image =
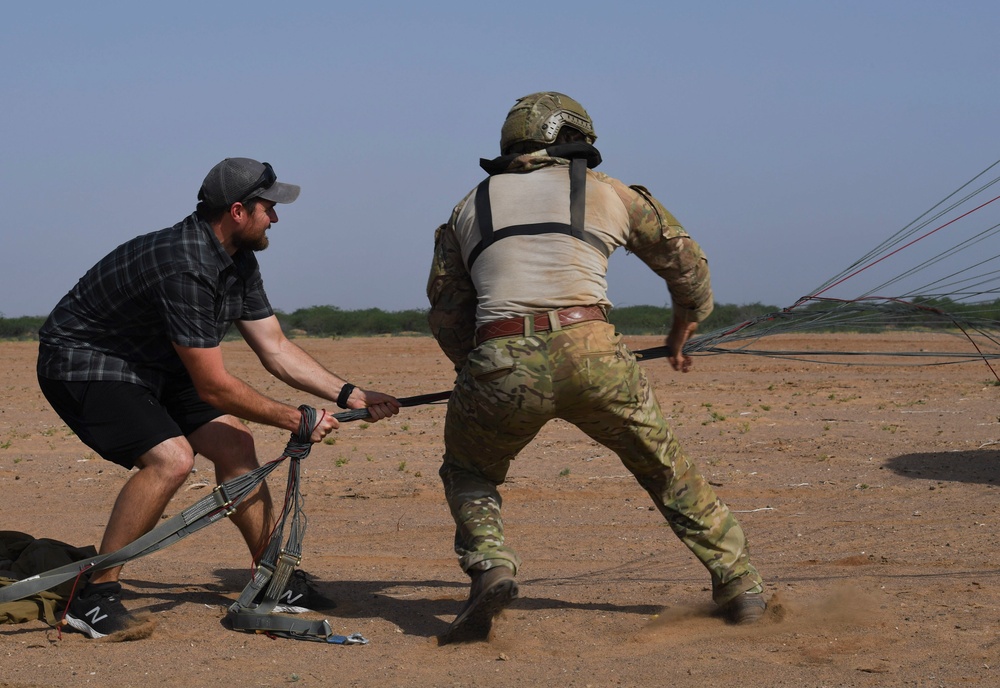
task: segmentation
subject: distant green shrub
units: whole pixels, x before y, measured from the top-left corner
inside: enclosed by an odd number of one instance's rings
[[[345,310],[328,305],[298,309],[291,313],[275,312],[285,332],[292,336],[333,337],[358,337],[384,335],[430,334],[426,310],[384,311],[380,309]],[[849,323],[849,329],[860,331],[882,331],[886,329],[909,327],[952,327],[951,318],[1000,322],[1000,302],[961,303],[945,298],[911,299],[922,308],[915,309],[910,305],[901,304],[898,315],[884,313],[867,325]],[[609,318],[619,332],[631,335],[667,335],[673,312],[667,307],[640,305],[612,309]],[[699,325],[699,334],[745,322],[760,316],[781,311],[779,307],[758,303],[748,304],[717,304],[708,319]],[[37,340],[37,333],[46,316],[28,316],[8,319],[0,316],[0,340]],[[806,304],[800,309],[820,313],[838,308],[837,301],[818,301]],[[239,339],[239,334],[233,327],[228,338]],[[845,323],[838,323],[836,329],[845,329]]]
[[[46,318],[43,316],[26,316],[15,318],[6,318],[0,317],[0,339],[7,340],[37,340],[38,330],[44,322]]]
[[[335,306],[314,306],[307,308],[299,309],[289,314],[278,312],[277,316],[285,332],[292,333],[302,332],[309,336],[327,337],[336,336],[368,336],[386,334],[400,334],[405,333],[430,334],[426,311],[417,309],[389,312],[376,308],[348,311],[342,310]]]
[[[661,335],[666,336],[669,331],[672,317],[672,310],[666,307],[646,306],[629,306],[612,309],[609,319],[619,332],[630,335]],[[758,316],[778,311],[778,307],[757,303],[744,305],[716,304],[712,313],[699,327],[699,332],[705,332],[730,325],[744,322]]]

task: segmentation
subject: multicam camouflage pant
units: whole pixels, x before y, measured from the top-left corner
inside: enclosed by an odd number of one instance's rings
[[[677,536],[711,572],[714,600],[720,605],[763,582],[749,560],[745,534],[736,519],[684,453],[668,427],[642,369],[609,323],[594,322],[520,338],[490,340],[475,348],[459,376],[448,406],[445,431],[446,452],[440,472],[449,506],[456,523],[455,549],[466,572],[505,565],[517,570],[521,560],[505,543],[498,486],[504,482],[511,461],[536,435],[546,422],[557,417],[576,425],[591,438],[615,452],[650,496]]]

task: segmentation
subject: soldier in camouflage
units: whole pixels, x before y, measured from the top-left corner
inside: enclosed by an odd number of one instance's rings
[[[673,320],[666,341],[671,367],[686,373],[692,360],[683,353],[684,344],[714,307],[708,265],[702,250],[675,219],[643,186],[629,186],[593,169],[601,162],[592,121],[580,103],[562,94],[544,91],[519,99],[508,114],[501,131],[501,158],[480,161],[489,176],[456,206],[448,223],[438,228],[428,286],[430,329],[458,373],[446,416],[444,461],[440,471],[448,504],[456,523],[455,546],[462,568],[472,579],[469,597],[442,639],[449,642],[487,638],[495,616],[517,596],[518,555],[505,542],[498,486],[504,482],[510,463],[550,419],[563,418],[615,453],[650,496],[677,536],[710,571],[714,601],[732,623],[751,623],[762,617],[766,608],[761,577],[749,561],[747,541],[741,526],[682,450],[664,418],[643,370],[609,322],[606,276],[609,254],[622,245],[666,281],[672,300]]]

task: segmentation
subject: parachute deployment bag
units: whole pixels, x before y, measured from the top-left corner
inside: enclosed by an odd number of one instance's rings
[[[54,539],[39,538],[17,531],[0,531],[0,586],[6,586],[23,579],[97,555],[94,546],[76,547]],[[22,599],[0,603],[0,624],[29,622],[35,620],[43,620],[51,626],[55,625],[72,592],[74,581],[68,580],[57,586]]]

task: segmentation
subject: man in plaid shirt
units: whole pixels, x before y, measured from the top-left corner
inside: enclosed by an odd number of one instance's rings
[[[199,453],[214,464],[218,484],[258,468],[253,436],[241,419],[298,432],[301,415],[297,408],[266,397],[226,371],[220,344],[233,323],[266,369],[291,387],[336,402],[341,408],[367,408],[375,421],[398,413],[399,403],[392,396],[355,387],[327,369],[285,337],[268,300],[254,253],[268,247],[267,229],[278,220],[274,205],[294,202],[301,188],[278,181],[271,165],[246,158],[227,158],[210,170],[199,192],[196,211],[173,227],[137,237],[119,246],[91,268],[56,306],[41,329],[37,372],[41,390],[60,416],[82,441],[104,458],[133,471],[118,496],[100,545],[100,554],[117,551],[153,528],[194,465],[194,456]],[[98,571],[70,605],[65,618],[70,626],[95,639],[127,628],[136,621],[120,602],[119,568]],[[274,524],[271,497],[264,483],[232,515],[255,561],[262,555]],[[299,575],[281,598],[285,611],[303,611],[310,602],[323,604],[321,596]],[[339,425],[332,414],[323,414],[310,439],[317,443]]]

